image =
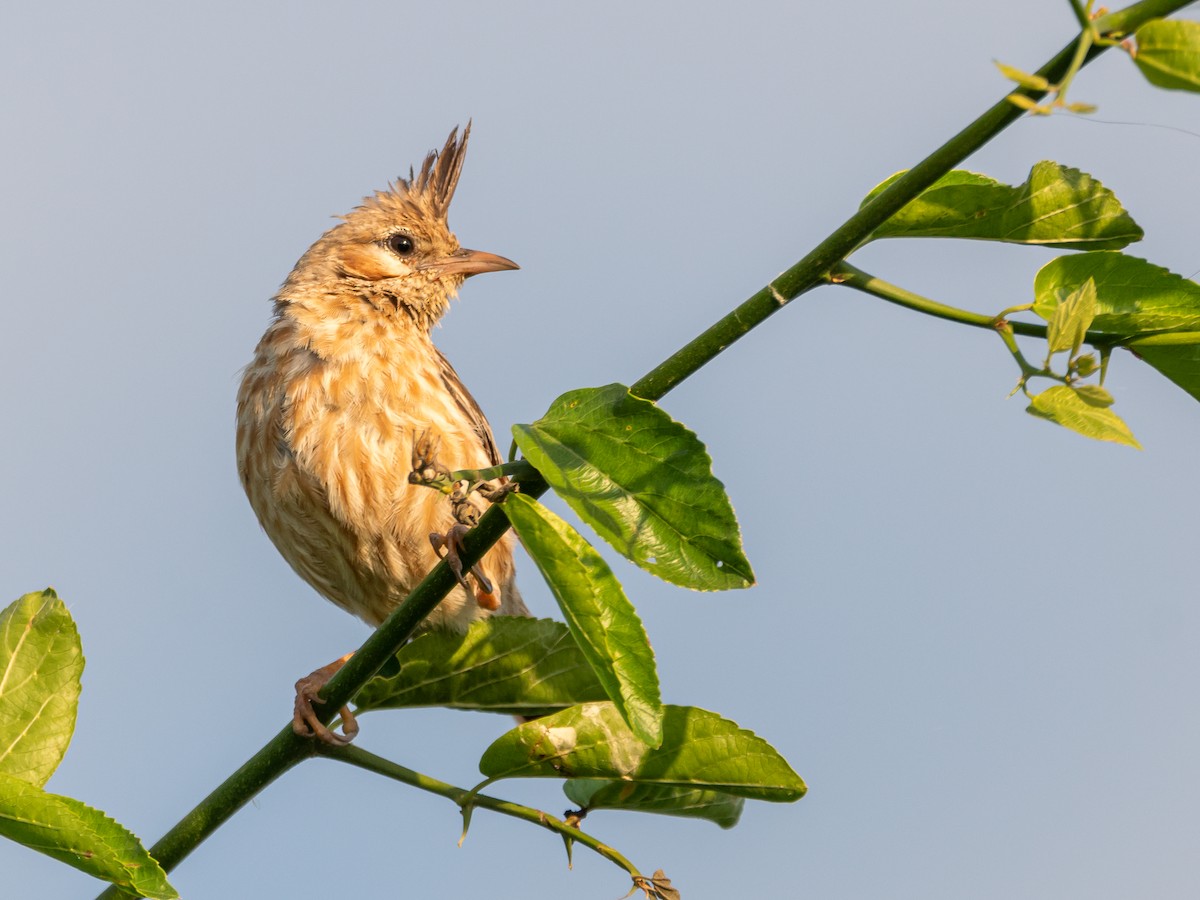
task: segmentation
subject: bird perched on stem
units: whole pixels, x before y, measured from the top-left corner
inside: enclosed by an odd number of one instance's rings
[[[238,397],[237,450],[239,476],[260,523],[288,564],[324,597],[377,627],[438,561],[439,534],[457,531],[450,504],[442,493],[409,482],[414,457],[436,455],[437,464],[451,470],[484,468],[501,463],[489,423],[429,334],[467,276],[519,267],[502,256],[462,248],[447,224],[447,211],[459,179],[470,130],[469,124],[460,137],[454,129],[441,151],[428,154],[419,172],[370,197],[327,232],[302,256],[274,299],[274,315],[243,378]],[[425,626],[465,630],[474,620],[494,614],[528,615],[515,583],[511,536],[491,549],[475,570],[475,590],[464,580],[428,617]],[[311,709],[320,688],[348,656],[298,681],[294,730],[332,742],[347,742],[358,729],[348,709],[342,711],[344,736],[331,732]]]

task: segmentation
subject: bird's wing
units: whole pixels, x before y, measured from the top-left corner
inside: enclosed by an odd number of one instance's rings
[[[434,348],[437,356],[440,377],[446,389],[470,423],[492,465],[500,465],[503,461],[486,417],[475,400],[463,384],[449,362],[440,351]]]

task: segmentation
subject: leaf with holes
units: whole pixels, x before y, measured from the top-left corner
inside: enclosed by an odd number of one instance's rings
[[[38,787],[44,785],[62,760],[73,734],[84,660],[78,633],[68,610],[52,589],[25,595],[0,612],[0,773],[14,776]]]
[[[1025,183],[1013,187],[981,174],[960,170],[952,170],[915,198],[872,233],[871,239],[890,237],[933,237],[975,239],[1086,250],[1118,249],[1142,238],[1144,233],[1110,190],[1086,173],[1046,160],[1034,165]],[[905,173],[901,171],[874,188],[863,201],[864,206]]]
[[[663,723],[664,738],[660,748],[651,748],[634,735],[611,703],[593,703],[571,708],[520,726],[500,737],[486,750],[480,762],[480,771],[490,779],[513,777],[547,777],[613,780],[718,791],[735,796],[779,802],[793,802],[805,794],[806,786],[779,753],[765,741],[717,714],[693,707],[666,705]]]
[[[637,565],[670,582],[700,591],[750,587],[755,578],[743,553],[736,519],[722,483],[713,476],[708,452],[695,435],[651,402],[630,395],[626,386],[617,384],[568,392],[556,400],[544,417],[531,424],[512,427],[518,448],[560,496],[609,544]]]
[[[573,528],[545,507],[525,495],[514,493],[507,496],[502,507],[522,542],[546,580],[563,613],[575,642],[625,721],[642,740],[655,747],[662,741],[662,706],[654,655],[639,617],[603,558]]]

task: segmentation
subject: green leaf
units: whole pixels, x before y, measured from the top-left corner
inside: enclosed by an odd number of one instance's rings
[[[978,239],[1089,250],[1120,248],[1143,237],[1143,232],[1112,193],[1088,174],[1047,160],[1034,165],[1025,184],[1010,187],[984,175],[961,170],[951,171],[909,203],[871,235],[871,239],[887,237],[933,237]],[[863,201],[864,205],[903,175],[901,171],[874,188]]]
[[[994,60],[995,65],[1006,78],[1015,82],[1022,87],[1038,91],[1048,91],[1051,87],[1050,82],[1042,76],[1025,72],[1021,70]]]
[[[1141,449],[1140,445],[1124,422],[1106,406],[1096,404],[1083,397],[1074,389],[1065,385],[1056,385],[1033,397],[1027,411],[1034,416],[1047,419],[1089,438],[1122,444]]]
[[[1191,335],[1193,342],[1174,345],[1157,345],[1151,346],[1137,345],[1131,348],[1137,356],[1187,392],[1195,399],[1200,400],[1200,334]]]
[[[1136,31],[1137,47],[1134,61],[1146,79],[1156,86],[1167,89],[1200,92],[1200,21],[1155,19],[1148,22]]]
[[[434,706],[537,717],[583,702],[607,699],[606,693],[564,624],[546,619],[500,616],[474,622],[465,634],[446,630],[427,631],[414,639],[397,653],[398,670],[371,678],[354,699],[358,711],[423,706]]]
[[[1049,106],[1042,105],[1031,98],[1023,94],[1013,93],[1004,98],[1013,105],[1036,115],[1048,115],[1052,112]]]
[[[563,613],[575,642],[625,721],[642,740],[656,748],[662,741],[662,706],[653,651],[637,613],[604,560],[573,528],[545,507],[525,495],[514,493],[507,496],[502,507],[522,542],[546,580]]]
[[[545,777],[613,780],[711,790],[748,798],[782,802],[798,800],[807,791],[803,782],[776,750],[762,739],[714,713],[696,707],[665,706],[663,743],[658,750],[647,746],[629,730],[612,703],[594,703],[572,708],[517,727],[500,737],[484,752],[479,770],[490,779],[510,777]]]
[[[0,834],[88,873],[145,897],[172,900],[178,897],[160,866],[147,852],[135,836],[103,813],[73,799],[49,793],[19,778],[0,773]]]
[[[0,773],[16,777],[38,787],[43,786],[61,762],[73,734],[84,660],[78,633],[68,610],[52,589],[25,595],[0,612]]]
[[[1200,330],[1200,285],[1142,259],[1115,252],[1097,252],[1056,258],[1042,267],[1035,279],[1033,312],[1049,321],[1061,299],[1076,291],[1089,279],[1094,280],[1096,291],[1096,314],[1090,328],[1107,333],[1133,336],[1172,330]]]
[[[1104,408],[1110,406],[1115,402],[1110,392],[1098,385],[1074,385],[1073,389],[1079,398],[1082,399],[1090,405]]]
[[[1071,355],[1077,354],[1096,315],[1096,289],[1094,280],[1089,278],[1082,286],[1072,292],[1057,305],[1048,322],[1047,337],[1050,354],[1066,351],[1070,351]]]
[[[712,475],[710,457],[696,436],[651,402],[629,395],[627,387],[617,384],[578,390],[559,396],[545,416],[533,424],[513,426],[514,437],[523,454],[584,521],[625,557],[664,580],[700,591],[749,587],[755,579],[742,550],[737,523],[723,485]]]
[[[605,809],[650,813],[707,820],[727,829],[737,824],[744,806],[744,799],[717,791],[671,785],[640,784],[623,781],[611,781],[588,779],[572,779],[564,782],[563,789],[569,799],[586,812]]]

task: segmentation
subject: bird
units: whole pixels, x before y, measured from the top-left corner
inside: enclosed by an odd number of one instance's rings
[[[434,454],[438,466],[451,471],[486,468],[502,462],[488,419],[430,336],[466,278],[472,275],[520,268],[504,256],[462,248],[447,224],[448,209],[460,177],[471,128],[469,121],[460,137],[456,126],[440,151],[429,152],[420,168],[366,198],[304,252],[274,298],[272,317],[243,375],[237,399],[236,449],[239,478],[259,522],[284,559],[319,594],[372,626],[378,626],[423,578],[462,529],[443,493],[409,481],[415,458]],[[516,583],[511,533],[494,546],[474,569],[475,589],[460,574],[459,583],[422,624],[422,628],[464,631],[475,621],[494,615],[529,615]],[[352,653],[297,681],[293,730],[335,745],[350,741],[359,730],[350,709],[342,709],[342,733],[327,728],[314,712],[320,689]]]

